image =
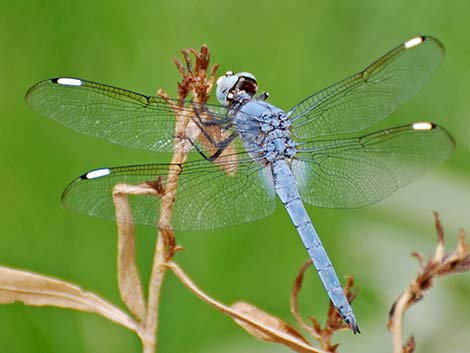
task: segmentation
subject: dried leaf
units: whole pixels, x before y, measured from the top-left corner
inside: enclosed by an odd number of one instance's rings
[[[89,312],[98,314],[133,331],[140,335],[138,324],[125,313],[118,308],[93,293],[84,291],[79,287],[64,281],[45,276],[1,266],[0,267],[0,304],[9,304],[19,301],[31,306],[51,306]]]
[[[129,194],[135,195],[152,191],[157,192],[156,188],[149,185],[142,186],[142,187],[123,184],[117,184],[113,189],[113,200],[115,207],[116,221],[118,233],[118,248],[117,257],[118,279],[118,284],[120,295],[123,301],[129,309],[139,321],[143,321],[146,316],[146,305],[143,292],[143,288],[136,263],[135,244],[135,230],[131,208],[127,196]]]
[[[230,307],[244,314],[260,324],[282,332],[302,341],[307,344],[310,344],[302,335],[291,326],[282,320],[265,312],[258,308],[246,302],[237,302]],[[260,331],[259,329],[248,323],[237,319],[234,319],[236,323],[258,339],[270,342],[276,342],[276,339]]]
[[[210,297],[199,288],[195,284],[183,270],[174,262],[170,261],[167,265],[186,287],[198,297],[202,300],[215,308],[219,311],[229,316],[238,323],[243,322],[246,326],[250,326],[250,330],[246,329],[250,334],[256,330],[255,337],[258,337],[260,332],[269,337],[269,341],[283,344],[289,347],[293,350],[300,353],[325,353],[325,352],[311,346],[304,338],[300,338],[288,330],[280,330],[274,327],[267,325],[255,318],[242,312],[234,307],[230,307],[223,304]]]

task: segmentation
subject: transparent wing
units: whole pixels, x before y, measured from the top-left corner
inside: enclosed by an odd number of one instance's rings
[[[171,223],[176,230],[208,230],[252,221],[266,216],[273,212],[275,205],[275,196],[268,168],[264,168],[247,156],[240,154],[236,159],[232,156],[220,157],[217,165],[204,160],[187,162],[183,165],[157,164],[102,169],[85,174],[74,181],[66,188],[62,196],[62,202],[65,208],[82,213],[108,219],[115,220],[112,196],[113,186],[118,183],[138,184],[155,182],[160,177],[165,186],[168,173],[180,173],[178,183],[173,217]],[[155,226],[159,216],[160,198],[148,195],[128,196],[131,206],[135,223]]]
[[[175,114],[168,102],[176,107],[179,103],[175,100],[166,101],[160,97],[147,96],[122,89],[94,82],[70,78],[59,78],[42,81],[31,87],[26,94],[26,100],[33,108],[42,114],[68,127],[81,133],[105,139],[112,142],[130,147],[154,151],[172,151],[175,121]],[[186,101],[185,106],[177,108],[187,113],[200,116],[209,112],[212,119],[218,120],[222,124],[227,125],[226,111],[223,107],[213,106],[219,113],[209,111],[206,105],[197,105]]]
[[[441,127],[427,123],[416,123],[416,124],[387,129],[360,137],[339,139],[326,139],[308,142],[299,147],[298,160],[293,160],[291,166],[303,200],[317,207],[344,208],[361,207],[379,201],[398,189],[417,179],[422,173],[446,159],[454,149],[454,142],[451,136]]]
[[[292,130],[295,136],[302,138],[308,138],[320,136],[328,136],[359,131],[368,127],[384,118],[417,92],[429,78],[443,58],[444,50],[442,45],[437,39],[430,37],[415,37],[392,50],[362,71],[319,92],[303,100],[293,108],[292,121]]]

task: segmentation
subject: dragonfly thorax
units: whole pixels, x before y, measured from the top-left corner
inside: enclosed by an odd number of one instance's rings
[[[283,159],[291,159],[296,153],[296,143],[291,139],[289,130],[291,125],[288,115],[278,108],[260,99],[252,98],[254,99],[242,101],[235,117],[235,121],[237,128],[239,134],[251,156],[264,165],[276,160]]]
[[[256,78],[251,73],[243,72],[235,74],[229,71],[217,80],[216,96],[220,103],[233,109],[234,119],[239,134],[251,156],[264,165],[279,159],[291,158],[296,154],[295,144],[289,136],[289,130],[291,123],[286,114],[278,108],[266,102],[267,93],[256,97],[257,85]]]

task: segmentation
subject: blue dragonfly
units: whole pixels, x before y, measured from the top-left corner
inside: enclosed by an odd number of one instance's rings
[[[362,131],[383,119],[418,91],[428,79],[443,58],[444,48],[438,40],[431,37],[417,36],[396,47],[362,71],[307,97],[286,112],[267,102],[267,94],[256,95],[257,83],[253,75],[246,72],[236,74],[229,72],[217,80],[216,94],[220,105],[199,104],[189,100],[178,107],[181,113],[190,114],[191,119],[186,136],[180,143],[191,142],[191,146],[204,157],[181,164],[152,164],[96,169],[82,175],[69,184],[62,195],[62,203],[67,209],[108,219],[115,219],[111,190],[118,183],[137,184],[150,183],[158,178],[164,182],[169,173],[179,174],[172,224],[175,230],[209,230],[253,221],[269,215],[274,211],[276,193],[286,209],[315,267],[331,301],[354,333],[360,332],[356,319],[333,267],[305,208],[303,202],[319,207],[338,208],[352,208],[365,206],[383,199],[447,158],[453,152],[454,140],[446,130],[430,122],[418,122],[373,132]],[[172,152],[175,138],[175,104],[161,97],[144,95],[118,88],[76,78],[61,77],[38,82],[27,91],[26,100],[37,111],[79,132],[131,147],[158,152]],[[151,195],[129,196],[135,223],[155,226],[159,215],[159,198]]]

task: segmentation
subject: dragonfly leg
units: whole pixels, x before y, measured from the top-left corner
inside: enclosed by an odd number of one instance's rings
[[[204,152],[201,148],[190,139],[188,139],[191,144],[202,157],[206,160],[210,162],[212,162],[220,156],[226,149],[231,143],[237,135],[237,133],[233,132],[230,136],[225,139],[224,140],[217,143],[213,141],[210,142],[216,147],[216,151],[211,155],[210,156],[205,153]]]
[[[228,116],[223,119],[220,116],[214,117],[213,113],[209,110],[202,110],[195,106],[193,108],[195,115],[192,120],[204,133],[204,127],[217,126],[221,130],[228,130],[231,125],[233,125],[233,118]],[[201,116],[208,116],[212,119],[205,119]],[[210,136],[205,136],[209,139],[210,139]]]
[[[262,93],[255,98],[262,101],[266,101],[269,97],[269,92],[264,92]]]

